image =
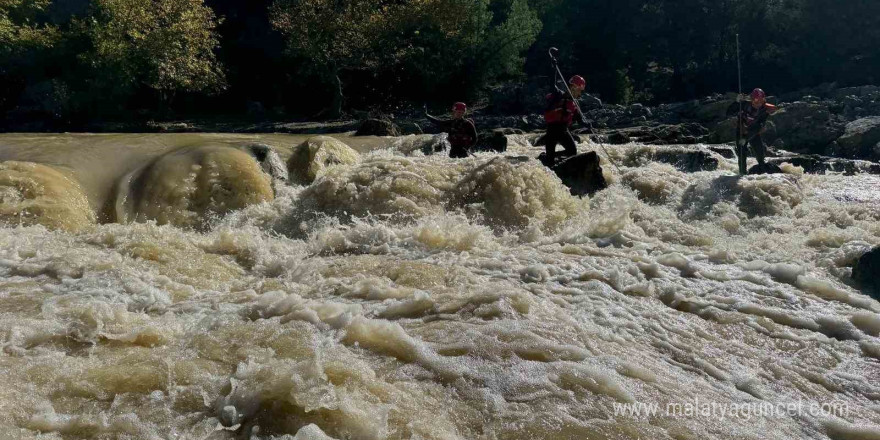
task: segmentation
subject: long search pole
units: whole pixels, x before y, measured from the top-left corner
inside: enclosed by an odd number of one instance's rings
[[[551,47],[548,52],[552,63],[559,80],[562,82],[568,95],[572,97],[572,100],[582,120],[584,120],[584,116],[577,99],[575,99],[571,92],[567,82],[559,69],[558,62],[556,56],[558,53],[558,49],[554,47]],[[602,143],[598,143],[612,164],[617,169],[618,173],[622,173],[619,167],[610,155],[605,147]]]
[[[738,79],[738,92],[737,99],[739,107],[739,112],[737,116],[736,143],[736,148],[735,150],[737,154],[739,171],[741,175],[745,175],[747,172],[746,168],[747,164],[747,160],[745,152],[745,146],[741,145],[742,135],[742,115],[743,111],[742,104],[742,78],[741,69],[740,46],[739,35],[737,32],[736,37],[737,63]]]

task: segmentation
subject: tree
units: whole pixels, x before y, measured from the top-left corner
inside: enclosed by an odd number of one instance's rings
[[[463,99],[495,78],[522,76],[522,52],[532,44],[540,29],[541,22],[525,0],[513,0],[503,8],[504,15],[494,22],[489,0],[358,0],[348,1],[326,0],[278,0],[272,8],[273,25],[285,35],[289,55],[306,63],[301,73],[305,75],[317,73],[332,79],[333,114],[338,115],[341,110],[342,75],[358,83],[360,95],[375,104],[388,104],[399,99],[425,99],[434,96]]]
[[[219,22],[211,9],[204,5],[203,0],[94,0],[91,17],[81,26],[91,43],[91,50],[81,55],[100,87],[111,87],[119,95],[126,96],[143,86],[158,92],[165,103],[177,92],[219,91],[224,85],[224,75],[214,53],[219,41],[215,29]]]
[[[19,98],[30,83],[38,83],[42,80],[41,67],[47,58],[52,58],[52,50],[60,40],[59,29],[42,19],[50,0],[0,0],[0,83],[4,84],[0,92],[0,114],[6,113],[19,105]]]
[[[330,108],[330,117],[338,117],[341,113],[343,95],[342,84],[339,75],[343,70],[363,68],[373,60],[372,53],[373,45],[388,19],[387,13],[390,9],[379,0],[279,0],[270,7],[270,16],[273,26],[286,37],[288,55],[304,60],[303,73],[333,78],[333,101]]]
[[[484,75],[486,80],[494,79],[498,77],[521,77],[525,73],[522,71],[525,60],[522,54],[534,43],[542,28],[542,24],[536,12],[531,9],[526,0],[514,0],[511,4],[505,20],[497,26],[490,30],[487,38],[480,48],[479,57],[485,67]]]
[[[13,55],[20,56],[24,51],[43,48],[52,45],[58,38],[57,28],[47,24],[39,22],[38,17],[46,8],[51,0],[0,0],[0,56],[4,57],[4,67],[8,57]]]

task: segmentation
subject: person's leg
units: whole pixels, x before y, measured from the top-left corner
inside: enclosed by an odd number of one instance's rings
[[[556,147],[559,141],[558,129],[550,125],[547,130],[545,137],[545,146],[546,158],[547,164],[552,165],[554,164],[555,154]]]
[[[565,156],[573,156],[577,154],[577,146],[573,136],[567,128],[566,128],[560,137],[561,137],[560,141],[563,146],[565,150]]]
[[[468,153],[467,149],[461,146],[457,145],[452,145],[450,149],[449,156],[451,158],[464,158],[468,157]]]
[[[751,148],[756,158],[759,165],[765,164],[765,158],[766,146],[763,140],[761,135],[756,135],[751,142]]]

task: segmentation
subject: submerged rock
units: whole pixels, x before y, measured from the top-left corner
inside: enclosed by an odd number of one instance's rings
[[[367,119],[362,122],[355,134],[355,136],[400,136],[400,129],[392,121],[377,119]]]
[[[861,256],[852,272],[853,279],[868,293],[875,297],[880,297],[880,247],[877,247]]]
[[[61,169],[46,165],[28,162],[7,161],[0,163],[0,226],[13,226],[20,225],[27,226],[39,224],[51,229],[70,231],[77,231],[96,223],[96,216],[83,189],[73,175]]]
[[[478,136],[478,141],[473,150],[476,151],[483,151],[506,152],[508,145],[508,140],[505,134],[507,129],[497,129],[489,131],[481,131]]]
[[[803,168],[805,173],[810,174],[823,174],[830,169],[830,165],[821,156],[815,155],[803,155],[805,156],[786,157],[770,159],[768,162],[775,165],[780,165],[783,163],[788,163]]]
[[[183,228],[206,229],[212,220],[251,205],[273,200],[274,196],[271,178],[252,155],[241,149],[208,145],[182,148],[170,152],[124,177],[118,182],[115,207],[116,222],[124,223],[154,221],[160,225],[168,224]]]
[[[616,131],[611,133],[607,136],[607,143],[614,145],[619,145],[626,144],[631,142],[631,138],[625,133],[620,131]]]
[[[797,156],[786,156],[769,159],[768,162],[773,164],[780,165],[783,163],[788,163],[803,168],[805,173],[810,174],[825,174],[828,172],[842,173],[849,175],[862,173],[871,174],[880,174],[880,164],[874,163],[867,161],[842,159],[817,155],[799,155]]]
[[[748,171],[748,175],[773,174],[784,174],[783,170],[777,165],[773,163],[766,163],[753,166]]]
[[[736,157],[735,151],[732,147],[714,146],[710,146],[708,149],[718,154],[727,159],[735,159]]]
[[[658,150],[654,156],[654,160],[660,162],[670,164],[682,171],[686,172],[713,171],[717,169],[719,164],[718,160],[707,151],[701,150],[678,151],[670,150]]]

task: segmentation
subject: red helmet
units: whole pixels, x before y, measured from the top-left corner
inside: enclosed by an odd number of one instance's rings
[[[756,88],[751,92],[750,97],[753,99],[765,99],[766,97],[766,93],[760,88]]]
[[[570,78],[569,83],[569,84],[577,86],[582,87],[582,88],[586,86],[586,83],[583,77],[579,75],[575,75]]]
[[[467,107],[465,103],[461,102],[457,102],[453,104],[453,111],[466,111]]]

